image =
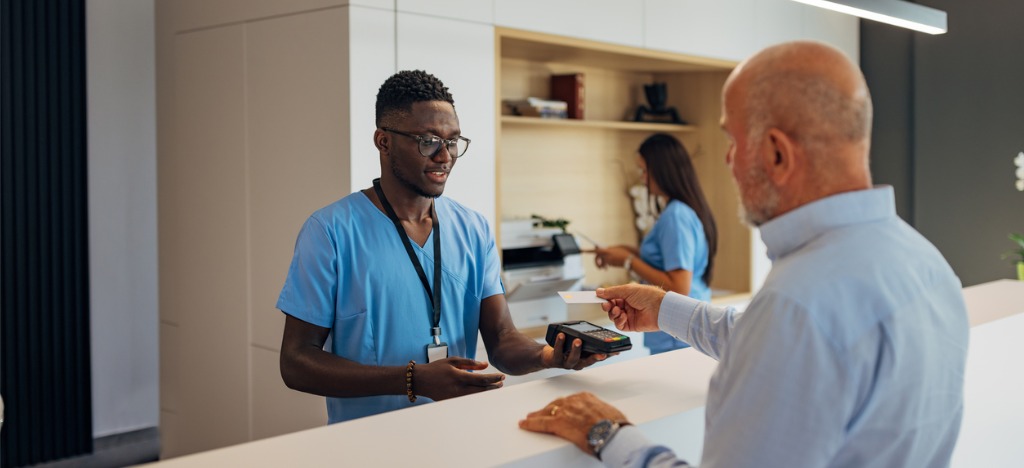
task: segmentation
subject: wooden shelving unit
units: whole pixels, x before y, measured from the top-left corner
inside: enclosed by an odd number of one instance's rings
[[[635,218],[628,188],[640,180],[635,161],[638,144],[655,132],[671,133],[689,149],[719,229],[719,245],[713,289],[741,294],[751,290],[751,230],[739,222],[737,214],[738,198],[723,156],[728,147],[719,126],[721,87],[735,63],[496,27],[496,109],[501,112],[503,100],[531,97],[549,98],[549,81],[552,74],[584,73],[585,111],[583,120],[559,119],[498,115],[497,154],[498,219],[528,217],[534,213],[549,217],[570,217],[569,231],[579,231],[605,245],[623,244],[638,245],[640,238],[633,222]],[[638,105],[646,104],[642,85],[662,81],[668,86],[668,104],[676,108],[687,125],[629,122]],[[600,270],[587,264],[587,284],[617,284],[629,281],[621,269]]]
[[[507,125],[563,126],[573,128],[588,128],[646,132],[687,133],[694,132],[698,129],[691,125],[684,125],[664,123],[633,122],[627,121],[585,120],[529,117],[505,115],[501,117],[501,124]]]

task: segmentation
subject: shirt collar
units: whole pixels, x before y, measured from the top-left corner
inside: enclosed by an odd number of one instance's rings
[[[804,205],[771,220],[760,226],[761,237],[766,246],[769,259],[773,261],[787,255],[813,239],[828,231],[839,227],[882,220],[896,215],[893,188],[889,186],[880,186],[875,188],[842,193],[826,197]]]

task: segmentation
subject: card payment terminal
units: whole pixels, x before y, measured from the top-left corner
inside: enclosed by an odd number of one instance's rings
[[[577,337],[583,342],[582,347],[583,354],[592,354],[597,353],[602,354],[615,353],[630,350],[632,346],[628,336],[606,329],[585,321],[569,321],[549,324],[546,335],[546,340],[549,345],[554,346],[555,340],[559,332],[565,333],[567,343]]]

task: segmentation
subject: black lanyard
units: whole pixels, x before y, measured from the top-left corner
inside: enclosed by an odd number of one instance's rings
[[[373,180],[374,189],[386,212],[396,228],[402,240],[408,255],[432,304],[433,312],[431,332],[435,344],[440,344],[440,337],[441,331],[439,326],[441,311],[441,264],[440,234],[437,214],[432,201],[431,206],[434,259],[433,278],[433,290],[432,292],[424,271],[413,249],[407,233],[381,188],[379,178]]]

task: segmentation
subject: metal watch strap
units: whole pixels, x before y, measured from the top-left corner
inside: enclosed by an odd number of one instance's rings
[[[606,419],[600,421],[593,426],[588,433],[588,445],[590,445],[596,457],[601,460],[601,452],[613,438],[623,426],[631,424],[627,422],[621,423]],[[598,434],[596,432],[606,430],[601,426],[610,427],[605,434]]]

